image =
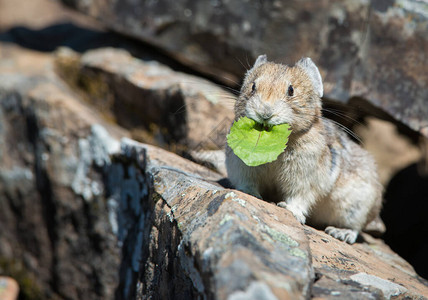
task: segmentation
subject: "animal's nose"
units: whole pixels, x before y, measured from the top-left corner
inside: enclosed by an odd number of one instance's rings
[[[258,117],[264,121],[266,121],[270,119],[271,117],[272,119],[272,115],[273,115],[271,111],[263,111],[265,112],[261,112],[257,113]]]

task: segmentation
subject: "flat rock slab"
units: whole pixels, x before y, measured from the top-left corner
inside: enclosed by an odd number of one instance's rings
[[[396,254],[380,239],[375,239],[367,234],[363,234],[363,242],[350,245],[339,241],[322,232],[306,226],[306,234],[309,239],[312,256],[312,262],[317,279],[313,285],[312,294],[313,298],[330,299],[374,299],[383,298],[388,299],[392,297],[416,299],[428,295],[428,282],[417,275],[410,264]]]
[[[146,181],[150,188],[144,203],[140,204],[148,211],[142,210],[145,217],[143,242],[144,248],[149,250],[129,248],[133,251],[142,251],[140,266],[132,282],[141,289],[136,289],[138,297],[142,298],[163,296],[172,299],[188,299],[192,297],[227,299],[303,299],[308,297],[313,276],[308,242],[302,228],[288,211],[280,209],[273,205],[237,191],[225,189],[217,183],[221,176],[175,155],[157,148],[125,140],[122,143],[122,155],[117,158],[122,161],[126,159],[136,160],[145,167],[144,177],[150,179]],[[167,270],[175,270],[174,274],[169,274]],[[127,256],[136,256],[129,252]]]
[[[234,96],[212,83],[197,77],[174,71],[166,66],[154,61],[145,61],[132,57],[127,51],[110,48],[104,48],[89,51],[81,56],[68,50],[63,49],[57,53],[57,64],[59,72],[71,85],[82,89],[88,96],[88,100],[106,116],[131,131],[132,136],[147,143],[152,143],[175,150],[175,152],[206,150],[216,150],[224,147],[226,133],[234,117],[233,112]]]
[[[68,4],[87,14],[95,17],[108,27],[114,30],[150,43],[168,52],[178,60],[219,79],[226,77],[238,82],[257,56],[266,53],[271,59],[292,64],[303,56],[310,56],[319,66],[325,82],[325,97],[345,102],[353,97],[357,97],[356,107],[363,106],[366,100],[416,131],[428,136],[428,108],[426,104],[428,79],[427,71],[428,65],[428,5],[425,1],[405,0],[379,1],[321,1],[309,2],[293,1],[289,2],[273,1],[216,1],[190,2],[186,0],[173,1],[168,0],[140,2],[137,6],[133,0],[114,1],[108,0],[87,2],[83,0],[63,0]]]
[[[125,298],[135,293],[141,298],[159,296],[165,289],[170,292],[162,294],[163,298],[205,297],[223,299],[285,299],[311,298],[322,299],[374,299],[395,297],[417,299],[428,293],[428,283],[416,274],[411,266],[387,247],[384,243],[365,234],[361,243],[349,245],[311,227],[300,225],[288,211],[235,190],[226,189],[219,185],[221,177],[216,173],[159,148],[124,139],[121,152],[117,157],[124,174],[131,174],[147,187],[144,193],[144,200],[140,203],[143,219],[130,226],[128,232],[140,232],[143,247],[125,246],[129,251],[126,256],[140,258],[140,263],[133,266],[134,273],[123,286],[129,286]],[[132,231],[139,222],[144,222],[143,231]],[[140,198],[127,195],[129,202],[137,203]],[[134,241],[139,239],[131,234],[126,240]],[[122,267],[125,271],[132,266],[122,263]],[[120,190],[122,185],[117,183],[116,188]]]

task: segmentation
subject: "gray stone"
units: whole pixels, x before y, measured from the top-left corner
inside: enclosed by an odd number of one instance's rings
[[[157,297],[180,299],[195,297],[224,299],[238,297],[241,291],[253,296],[264,295],[265,299],[282,298],[286,295],[292,298],[304,298],[309,295],[312,272],[307,241],[296,220],[286,210],[280,210],[275,219],[268,217],[279,208],[237,191],[232,192],[225,189],[216,182],[222,178],[216,173],[158,148],[136,143],[125,139],[122,143],[122,153],[117,156],[115,160],[121,162],[128,161],[145,168],[134,170],[142,176],[130,177],[149,186],[149,191],[145,196],[128,194],[119,200],[123,208],[129,202],[140,201],[144,220],[142,231],[138,230],[140,217],[135,215],[133,225],[128,226],[128,236],[124,239],[133,246],[124,244],[125,257],[139,257],[139,268],[137,272],[130,262],[122,261],[122,273],[123,286],[130,286],[129,279],[132,287],[123,291],[122,298],[128,298],[134,291],[138,298]],[[117,189],[127,189],[122,181],[115,180]],[[134,277],[125,277],[126,270],[133,268]],[[122,167],[129,175],[128,163],[121,163]],[[130,215],[131,211],[129,206],[124,213]]]
[[[376,276],[365,274],[367,273],[359,273],[354,275],[350,276],[350,279],[359,283],[365,286],[373,287],[381,290],[385,299],[389,299],[394,296],[398,296],[407,291],[407,289],[403,287],[388,280],[385,280]]]
[[[133,180],[148,187],[147,193],[130,195],[119,199],[119,207],[126,208],[122,213],[127,216],[127,234],[124,239],[124,257],[139,257],[139,270],[132,261],[122,260],[120,289],[123,299],[137,294],[137,299],[152,297],[170,298],[267,299],[322,297],[326,299],[388,299],[395,296],[417,299],[428,292],[428,284],[416,274],[410,265],[394,253],[381,241],[364,234],[364,242],[351,245],[339,241],[316,229],[298,224],[288,211],[237,191],[225,189],[217,184],[221,176],[198,165],[155,147],[137,143],[128,139],[123,139],[121,153],[116,155],[114,161],[120,162],[121,174],[133,174],[125,180]],[[129,207],[128,202],[140,204],[138,209],[144,217],[139,216]],[[115,189],[127,189],[127,185],[115,179]],[[140,166],[129,173],[133,165]]]
[[[18,284],[13,278],[2,276],[0,276],[0,298],[3,300],[16,300],[18,297],[19,292],[19,288]]]
[[[133,138],[149,143],[160,145],[166,148],[173,149],[178,153],[205,150],[215,150],[222,149],[225,143],[225,135],[233,119],[233,96],[212,83],[197,77],[174,71],[166,66],[154,61],[145,61],[134,58],[127,51],[110,48],[104,48],[86,52],[80,57],[75,53],[62,48],[57,54],[57,60],[58,71],[73,87],[77,87],[87,95],[90,102],[109,118],[130,131]],[[73,67],[78,70],[76,75],[72,76],[66,71]]]
[[[363,242],[351,246],[341,243],[322,232],[307,227],[305,231],[309,239],[312,256],[312,262],[317,279],[312,288],[312,296],[327,299],[388,299],[392,297],[419,299],[428,293],[428,282],[417,275],[412,267],[403,259],[396,254],[379,239],[375,239],[367,234],[363,234]]]
[[[6,71],[0,67],[0,257],[0,273],[12,275],[20,284],[23,297],[35,299],[113,299],[117,283],[120,260],[120,250],[110,222],[103,178],[105,170],[101,161],[108,163],[111,139],[107,140],[100,129],[100,124],[109,131],[108,137],[115,132],[122,132],[119,128],[114,129],[84,105],[53,73],[52,59],[15,48],[0,45],[1,58],[9,61]],[[45,63],[35,72],[35,66],[24,69],[14,68],[14,64],[21,67],[27,62],[39,64],[38,57]]]
[[[325,84],[325,97],[346,103],[350,99],[357,110],[376,111],[372,106],[382,109],[397,120],[428,137],[427,75],[428,63],[428,5],[425,1],[409,0],[375,1],[323,1],[309,2],[293,1],[289,2],[273,1],[208,1],[168,0],[136,2],[132,0],[113,1],[109,0],[90,2],[79,0],[63,0],[68,4],[87,14],[95,17],[111,29],[150,43],[166,51],[180,61],[221,80],[238,82],[257,56],[266,53],[270,59],[291,64],[304,56],[310,56],[321,69]]]
[[[416,274],[409,264],[389,249],[382,241],[363,234],[364,241],[351,246],[334,239],[319,230],[299,224],[288,211],[240,192],[222,187],[224,175],[165,150],[129,139],[129,132],[105,120],[99,112],[82,99],[78,98],[53,71],[53,59],[48,55],[31,68],[25,68],[25,62],[33,62],[36,54],[11,46],[0,46],[8,49],[0,53],[9,63],[5,72],[0,63],[0,243],[0,274],[11,274],[22,286],[21,292],[34,298],[81,299],[144,299],[148,298],[175,299],[208,298],[222,299],[247,297],[272,299],[297,298],[376,299],[396,294],[395,288],[400,287],[398,297],[416,299],[428,294],[428,284]],[[125,58],[123,68],[133,61],[128,55],[116,55],[117,51],[91,52]],[[205,164],[209,158],[200,156],[199,160]]]

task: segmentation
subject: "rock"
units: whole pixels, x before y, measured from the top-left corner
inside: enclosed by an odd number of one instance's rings
[[[46,27],[59,22],[72,22],[81,26],[84,26],[92,28],[102,28],[94,20],[77,13],[75,11],[68,9],[64,9],[60,2],[47,0],[36,0],[29,2],[22,0],[10,1],[4,0],[0,0],[0,33],[17,26],[23,26],[20,28],[27,28],[38,29]],[[40,43],[49,43],[52,41],[44,40]],[[37,14],[37,18],[33,17]]]
[[[396,254],[381,240],[375,239],[367,234],[363,234],[363,238],[361,242],[351,246],[341,243],[322,232],[307,227],[306,233],[310,241],[313,265],[316,276],[312,291],[312,296],[326,299],[338,297],[342,299],[388,299],[392,297],[417,299],[428,294],[428,282],[417,275],[411,265]]]
[[[175,150],[179,153],[194,151],[223,149],[225,142],[225,135],[233,119],[233,95],[221,89],[208,81],[182,73],[173,71],[169,68],[154,61],[144,61],[134,58],[127,51],[110,48],[87,51],[80,59],[68,51],[59,51],[57,62],[59,72],[74,86],[80,85],[89,95],[89,99],[101,112],[132,132],[133,136],[142,140]],[[73,76],[67,71],[74,67],[77,75]]]
[[[367,273],[359,273],[354,275],[350,276],[350,279],[364,286],[372,287],[381,290],[384,297],[389,299],[393,296],[398,296],[408,291],[407,289],[399,285],[387,280],[385,280],[376,276],[365,274]]]
[[[16,300],[18,296],[19,291],[19,287],[16,281],[10,277],[0,276],[0,299],[5,300]]]
[[[334,1],[309,3],[296,1],[284,3],[280,1],[265,2],[253,1],[209,1],[201,3],[165,0],[153,2],[142,2],[137,5],[131,0],[122,0],[119,7],[114,0],[104,0],[102,4],[80,0],[62,0],[67,4],[99,20],[111,29],[152,44],[162,49],[180,61],[219,79],[230,78],[236,82],[240,81],[244,72],[258,55],[265,53],[273,60],[293,63],[303,56],[310,56],[319,66],[325,82],[325,97],[343,102],[353,98],[352,102],[359,110],[363,107],[370,112],[374,112],[373,106],[380,108],[404,124],[428,137],[428,106],[424,103],[428,96],[426,71],[428,67],[428,5],[422,1],[362,1]],[[371,106],[366,105],[367,100]]]
[[[428,294],[428,284],[414,272],[413,268],[380,241],[364,234],[360,243],[352,246],[336,240],[316,229],[300,225],[288,211],[240,192],[226,188],[224,175],[157,147],[132,141],[128,131],[112,123],[85,101],[87,96],[75,92],[54,73],[54,59],[49,55],[23,50],[15,46],[0,44],[0,229],[0,273],[14,278],[20,285],[20,293],[28,299],[143,299],[147,298],[176,299],[203,298],[233,299],[378,298],[421,298]],[[122,69],[140,70],[144,63],[112,50],[99,50],[99,58],[106,59],[106,53],[123,58]],[[205,149],[194,155],[202,162],[217,161],[217,169],[221,170],[221,152],[214,153]],[[108,74],[108,68],[88,67],[112,79],[133,82],[121,69],[114,69],[119,75]],[[203,142],[206,136],[190,138],[190,134],[181,141]],[[69,52],[66,57],[77,58],[80,67],[81,58]]]
[[[393,297],[416,299],[428,293],[428,283],[417,275],[409,264],[393,252],[381,241],[364,234],[360,243],[349,245],[309,226],[300,226],[288,211],[240,192],[224,188],[217,183],[222,176],[158,148],[138,143],[125,139],[122,143],[121,152],[113,160],[121,163],[113,166],[114,195],[123,195],[117,198],[118,206],[128,208],[118,214],[126,215],[128,236],[124,240],[125,257],[140,258],[135,260],[122,261],[121,276],[122,298],[126,299],[135,293],[138,299],[150,298],[177,299],[191,298],[248,299],[318,298],[327,299],[336,297],[350,299],[389,299]],[[129,194],[126,189],[130,186],[143,186],[142,191]],[[132,276],[125,271],[132,268]]]
[[[359,126],[355,132],[364,142],[364,148],[372,154],[376,161],[378,167],[378,171],[381,183],[385,186],[387,186],[392,177],[395,175],[401,170],[411,165],[421,161],[423,153],[423,149],[413,142],[409,136],[400,134],[399,130],[393,123],[370,117],[366,118],[364,126]]]
[[[121,171],[112,172],[118,190],[114,195],[123,195],[132,180],[136,180],[135,186],[143,184],[143,191],[135,194],[127,194],[118,201],[136,203],[131,210],[142,212],[138,215],[134,214],[134,223],[128,227],[128,236],[125,240],[131,245],[124,245],[126,257],[140,257],[139,265],[131,262],[122,262],[122,279],[128,280],[120,285],[126,287],[132,282],[131,288],[124,288],[123,300],[132,297],[132,292],[137,293],[137,298],[189,299],[196,298],[241,299],[243,293],[255,299],[262,295],[266,299],[286,298],[301,299],[309,297],[312,274],[308,242],[301,227],[289,212],[240,192],[225,189],[217,183],[222,177],[215,173],[168,152],[152,147],[125,140],[122,143],[122,153],[115,158],[121,163],[112,167]],[[131,269],[135,272],[133,278],[128,278],[125,271]],[[117,174],[133,174],[127,178],[116,178]],[[145,169],[134,168],[135,164]]]
[[[85,106],[53,73],[52,57],[45,55],[41,61],[37,57],[43,55],[21,50],[17,47],[1,45],[1,61],[9,63],[0,66],[0,229],[0,269],[17,280],[21,286],[21,293],[33,299],[59,298],[76,299],[104,299],[113,298],[118,279],[119,257],[120,251],[108,216],[109,208],[105,196],[103,178],[103,165],[109,163],[108,152],[115,148],[112,144],[103,142],[103,133],[92,124],[101,123],[113,135],[126,137],[126,132],[103,121],[96,112]],[[24,68],[25,63],[34,61],[32,68]]]

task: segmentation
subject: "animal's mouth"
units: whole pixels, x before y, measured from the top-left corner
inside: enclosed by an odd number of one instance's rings
[[[264,130],[266,131],[270,131],[271,130],[273,126],[272,125],[262,124]]]
[[[256,124],[254,126],[255,129],[259,131],[265,131],[270,132],[274,126],[286,124],[290,124],[286,122],[280,123],[275,123],[277,122],[270,119],[268,120],[260,120],[259,118],[255,118],[247,116],[248,118],[253,120]]]
[[[268,124],[266,123],[262,123],[256,122],[255,129],[259,131],[265,131],[269,132],[273,129],[271,128],[275,125]]]

